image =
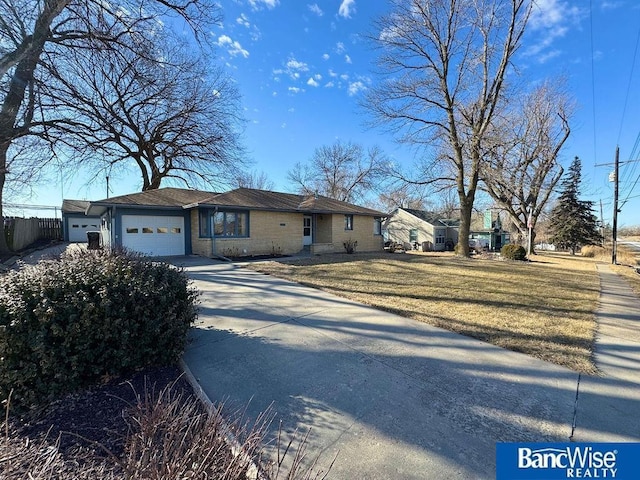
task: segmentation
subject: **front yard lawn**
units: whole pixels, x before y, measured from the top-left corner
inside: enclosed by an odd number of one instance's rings
[[[593,259],[556,254],[536,255],[533,262],[514,262],[475,258],[469,259],[445,255],[412,253],[408,254],[341,254],[251,264],[250,268],[317,288],[363,303],[485,341],[512,350],[525,353],[585,373],[597,373],[592,356],[596,328],[595,315],[599,293],[599,282]]]

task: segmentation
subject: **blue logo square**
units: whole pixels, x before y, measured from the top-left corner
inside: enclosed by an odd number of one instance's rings
[[[570,443],[497,443],[496,448],[496,480],[549,480],[579,478],[598,479],[616,479],[621,480],[640,479],[640,443]]]

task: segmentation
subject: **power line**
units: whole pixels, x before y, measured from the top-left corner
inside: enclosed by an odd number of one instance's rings
[[[639,26],[634,52],[633,59],[631,67],[631,71],[629,75],[629,79],[624,103],[623,110],[617,142],[615,143],[619,144],[627,108],[628,102],[635,66],[637,56],[638,48],[640,41],[640,28]]]
[[[594,54],[593,27],[593,11],[592,0],[590,0],[589,5],[590,15],[589,13],[590,23],[590,39],[591,61],[591,76],[592,98],[593,141],[593,153],[594,163],[597,159],[597,151],[596,128],[596,109],[595,78]]]

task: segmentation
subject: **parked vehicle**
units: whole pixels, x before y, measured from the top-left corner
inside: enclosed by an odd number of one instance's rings
[[[481,239],[470,239],[469,242],[469,248],[470,252],[478,253],[489,250],[489,243],[487,240]]]

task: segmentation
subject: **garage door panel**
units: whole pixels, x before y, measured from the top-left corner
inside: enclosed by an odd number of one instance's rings
[[[122,215],[122,245],[126,248],[152,256],[162,256],[185,255],[185,240],[184,217],[132,215]]]
[[[68,236],[70,242],[88,242],[87,233],[89,231],[100,231],[100,218],[95,218],[87,217],[85,218],[67,218]]]

